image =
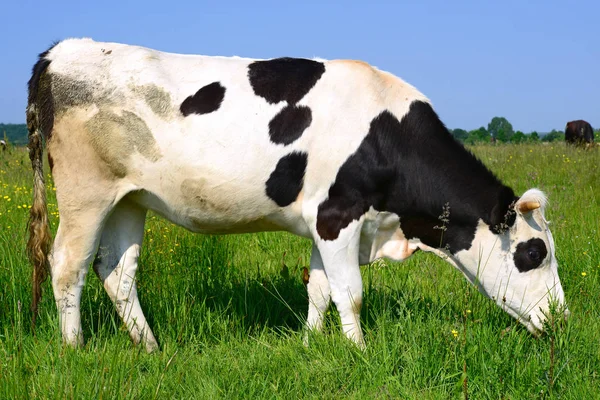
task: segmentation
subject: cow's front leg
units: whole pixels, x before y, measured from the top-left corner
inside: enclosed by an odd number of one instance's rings
[[[323,262],[320,254],[317,245],[313,244],[310,263],[310,277],[307,286],[308,298],[309,302],[308,315],[306,323],[306,330],[304,338],[304,344],[308,345],[308,332],[311,330],[318,331],[322,331],[323,322],[325,313],[330,303],[331,296],[329,282],[325,272]]]
[[[360,232],[362,225],[362,220],[351,222],[346,228],[340,231],[338,237],[332,240],[325,240],[317,236],[315,242],[320,254],[329,285],[331,297],[336,306],[339,313],[344,334],[361,348],[365,347],[360,321],[360,313],[362,305],[363,288],[359,265],[359,252]]]

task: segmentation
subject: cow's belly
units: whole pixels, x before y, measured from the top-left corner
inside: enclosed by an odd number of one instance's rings
[[[129,194],[129,198],[143,207],[154,211],[168,220],[193,232],[209,234],[246,233],[268,231],[288,231],[301,236],[309,237],[309,231],[301,213],[302,196],[287,207],[280,207],[266,196],[264,178],[261,174],[242,170],[237,174],[226,174],[206,165],[191,167],[180,162],[167,165],[161,163],[151,166],[146,165],[146,170],[140,173],[140,178],[137,185],[140,189]]]

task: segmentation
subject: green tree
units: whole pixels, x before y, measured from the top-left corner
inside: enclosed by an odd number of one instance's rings
[[[529,137],[529,141],[536,142],[538,142],[540,139],[539,134],[535,131],[534,131],[530,133]]]
[[[504,142],[508,142],[510,138],[509,137],[505,130],[501,128],[493,135],[492,136],[498,141],[504,143]]]
[[[467,138],[465,139],[465,143],[470,144],[472,144],[484,142],[489,142],[490,138],[490,135],[486,129],[483,126],[479,128],[478,129],[469,131],[468,134]]]
[[[503,117],[494,117],[488,125],[488,129],[487,130],[491,136],[500,141],[505,142],[510,140],[514,133],[513,127],[507,119]]]
[[[564,140],[564,133],[560,131],[553,129],[550,133],[546,134],[542,139],[543,142],[548,142],[559,141]]]
[[[464,141],[468,136],[469,134],[466,130],[462,129],[453,129],[455,130],[451,130],[451,134],[452,134],[454,138],[460,141]]]
[[[527,141],[527,137],[523,132],[519,131],[517,131],[511,138],[511,142],[516,143],[523,143],[523,142]]]

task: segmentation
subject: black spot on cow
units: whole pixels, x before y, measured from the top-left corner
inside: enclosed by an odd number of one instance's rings
[[[278,103],[282,101],[287,101],[290,105],[298,102],[307,94],[320,78],[325,71],[325,66],[323,63],[308,59],[284,57],[268,60],[255,61],[248,66],[248,76],[252,87],[256,95],[262,97],[268,102],[272,104]]]
[[[266,183],[266,195],[281,207],[289,206],[298,196],[302,188],[304,176],[307,164],[307,154],[303,152],[299,152],[295,151],[281,158]]]
[[[269,60],[256,61],[249,65],[248,70],[249,81],[256,95],[262,97],[270,104],[275,104],[285,100],[288,104],[269,122],[269,131],[272,143],[289,145],[299,138],[312,121],[311,111],[308,107],[296,105],[314,86],[325,71],[325,64],[316,61],[300,58],[283,57]]]
[[[345,162],[340,169],[325,201],[319,206],[317,220],[317,231],[324,240],[334,240],[339,236],[339,232],[351,222],[358,219],[372,206],[377,210],[393,212],[400,216],[402,229],[409,238],[417,237],[428,245],[437,248],[448,247],[453,253],[469,248],[474,236],[478,220],[481,219],[493,229],[510,226],[514,221],[509,212],[510,206],[516,199],[512,190],[504,185],[470,152],[455,140],[428,103],[416,101],[411,104],[409,112],[399,121],[390,111],[384,111],[373,119],[368,133],[359,147]],[[445,224],[439,219],[448,204]]]
[[[526,242],[519,243],[516,248],[513,258],[516,266],[519,272],[525,272],[539,267],[547,255],[547,250],[544,242],[540,238],[531,239]]]
[[[269,132],[272,143],[288,145],[290,144],[299,138],[307,127],[309,126],[312,120],[311,110],[307,107],[303,106],[286,106],[269,122]]]
[[[37,128],[39,128],[48,141],[53,128],[54,118],[54,102],[51,90],[51,77],[47,70],[51,62],[46,58],[49,53],[59,42],[55,41],[47,50],[39,54],[37,62],[33,65],[31,77],[28,82],[28,107],[31,111],[27,111],[27,123],[29,132],[33,132]]]
[[[206,114],[218,110],[224,98],[226,89],[218,82],[214,82],[201,88],[193,95],[187,97],[182,103],[180,107],[181,113],[185,116],[192,114]]]

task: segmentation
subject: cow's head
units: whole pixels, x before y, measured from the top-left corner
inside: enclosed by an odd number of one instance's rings
[[[565,304],[564,293],[558,276],[558,265],[555,255],[554,241],[544,214],[547,201],[545,194],[536,189],[530,189],[517,200],[510,211],[515,213],[513,223],[504,229],[496,232],[480,220],[471,247],[449,256],[454,263],[484,294],[493,299],[502,309],[525,325],[530,332],[537,333],[543,330],[543,323],[549,310],[550,302],[554,300],[559,307]],[[564,308],[565,317],[570,312]]]
[[[541,332],[552,300],[560,307],[565,305],[564,294],[558,275],[558,265],[555,255],[554,241],[544,214],[547,201],[545,194],[536,189],[529,189],[510,208],[510,222],[500,229],[491,227],[480,219],[475,230],[475,234],[470,246],[454,252],[447,248],[441,248],[425,244],[418,238],[402,230],[402,226],[392,226],[395,220],[389,216],[385,216],[370,249],[364,248],[365,252],[370,250],[370,260],[383,257],[399,261],[408,257],[417,248],[435,253],[455,266],[484,294],[493,299],[499,306],[525,326],[534,334]],[[564,307],[565,317],[570,312]]]

